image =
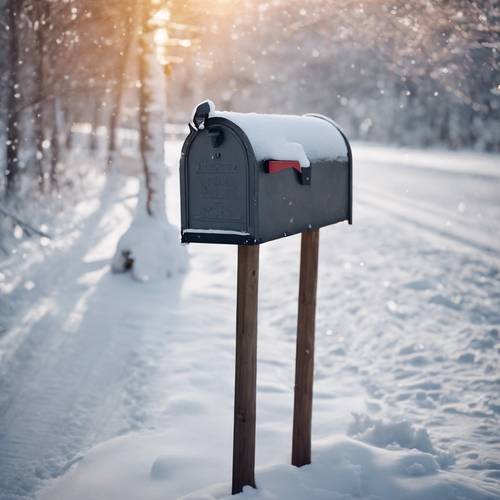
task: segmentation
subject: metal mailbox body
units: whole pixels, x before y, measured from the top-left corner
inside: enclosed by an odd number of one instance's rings
[[[352,222],[352,156],[349,143],[334,121],[319,115],[305,115],[304,126],[315,123],[309,120],[321,120],[332,128],[331,134],[338,134],[335,145],[324,158],[311,159],[309,167],[300,166],[298,161],[278,159],[254,154],[256,145],[237,123],[231,119],[231,112],[221,116],[207,117],[198,130],[190,125],[190,133],[183,145],[180,163],[182,242],[216,243],[244,245],[257,244],[343,221]]]

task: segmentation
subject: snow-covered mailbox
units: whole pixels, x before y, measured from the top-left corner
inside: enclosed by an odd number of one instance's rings
[[[292,465],[301,466],[311,462],[311,429],[314,359],[314,338],[319,239],[319,228],[342,221],[352,222],[352,158],[349,143],[337,125],[330,119],[320,115],[297,116],[246,114],[216,111],[212,102],[206,101],[196,108],[188,137],[183,146],[180,166],[181,188],[181,238],[183,242],[238,244],[237,308],[236,315],[236,354],[232,493],[239,493],[246,484],[255,487],[254,467],[255,462],[257,320],[259,249],[261,243],[302,232],[298,310],[292,453]]]
[[[348,141],[333,120],[320,115],[291,116],[283,115],[248,114],[215,111],[209,102],[198,105],[189,135],[183,146],[181,161],[181,194],[182,242],[218,243],[244,245],[257,244],[346,220],[352,221],[352,160]]]

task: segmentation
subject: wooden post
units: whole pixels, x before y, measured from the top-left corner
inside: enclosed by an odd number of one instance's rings
[[[318,268],[319,228],[302,233],[298,312],[295,379],[293,431],[292,458],[292,464],[298,467],[311,463],[311,432],[313,389],[314,354],[315,321],[316,299]]]
[[[255,486],[255,436],[256,414],[256,365],[257,343],[257,312],[258,290],[259,254],[259,245],[246,246],[240,245],[238,249],[237,300],[236,337],[235,393],[234,414],[233,468],[232,487],[232,494],[240,493],[245,485]]]

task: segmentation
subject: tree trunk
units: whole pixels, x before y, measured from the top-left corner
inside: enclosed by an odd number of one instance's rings
[[[43,147],[44,137],[44,55],[45,45],[43,20],[45,16],[42,12],[40,3],[36,1],[35,6],[37,10],[37,16],[38,26],[36,30],[36,40],[35,69],[36,79],[35,83],[36,89],[36,103],[34,107],[34,129],[36,152],[35,163],[38,174],[38,184],[40,191],[44,191],[44,149]]]
[[[33,109],[33,113],[35,144],[36,151],[35,158],[35,166],[38,176],[37,181],[40,192],[44,192],[44,186],[45,182],[44,175],[44,149],[43,144],[44,140],[43,111],[43,102],[37,102]]]
[[[19,166],[19,113],[17,109],[19,88],[18,81],[18,65],[19,51],[18,28],[17,24],[18,20],[18,2],[15,0],[11,0],[9,4],[9,54],[8,65],[9,69],[8,82],[7,109],[6,160],[7,164],[6,173],[6,196],[9,197],[14,194],[18,186]]]
[[[72,126],[74,122],[74,117],[69,105],[66,102],[64,109],[65,119],[64,142],[64,146],[66,151],[72,150],[73,145],[73,139],[74,139],[72,130]]]
[[[130,50],[132,39],[132,16],[128,16],[127,22],[123,50],[118,69],[118,78],[115,90],[109,125],[108,148],[108,154],[107,165],[109,169],[112,166],[116,155],[116,140],[117,126],[119,122],[124,86],[125,86],[127,66],[128,57]]]
[[[50,175],[50,187],[51,191],[59,189],[58,176],[58,167],[60,159],[59,128],[60,122],[58,103],[57,99],[55,97],[52,101],[52,125],[50,145],[51,156]]]
[[[92,122],[91,124],[92,128],[90,136],[90,141],[89,148],[92,154],[96,153],[98,146],[98,133],[99,111],[99,96],[95,94],[93,104],[93,111]]]
[[[140,85],[139,92],[139,144],[144,176],[144,182],[143,199],[138,202],[143,204],[148,216],[166,218],[165,205],[164,127],[164,112],[166,105],[165,75],[155,53],[154,36],[153,32],[148,29],[149,11],[145,6],[141,5],[142,32],[139,37],[138,68]]]

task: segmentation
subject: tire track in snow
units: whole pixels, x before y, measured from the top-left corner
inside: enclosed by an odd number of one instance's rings
[[[487,257],[494,259],[497,263],[500,262],[500,251],[487,242],[485,237],[479,233],[473,235],[482,241],[476,241],[457,232],[450,228],[446,229],[435,225],[430,222],[428,218],[419,217],[414,209],[405,206],[401,204],[396,204],[381,197],[362,192],[355,195],[355,202],[368,209],[377,211],[388,215],[401,223],[412,227],[419,230],[429,237],[437,237],[443,241],[450,243],[458,244],[469,250],[480,251]]]
[[[143,402],[140,389],[154,370],[155,348],[162,345],[161,337],[164,322],[143,307],[142,299],[155,311],[161,310],[162,296],[153,288],[132,283],[128,276],[110,276],[109,259],[119,236],[126,227],[130,217],[124,207],[111,203],[86,221],[82,234],[66,254],[53,254],[42,265],[41,276],[50,268],[53,274],[46,286],[42,283],[35,289],[38,299],[33,301],[23,321],[2,340],[9,345],[4,361],[0,383],[0,499],[4,495],[31,498],[42,481],[61,473],[77,459],[80,454],[99,440],[108,438],[142,424],[145,416],[141,409]],[[173,293],[170,302],[175,303]]]
[[[435,220],[439,220],[454,226],[460,227],[461,231],[465,231],[469,233],[473,232],[475,236],[481,237],[483,233],[477,227],[477,222],[457,215],[456,211],[448,210],[432,204],[416,200],[410,196],[396,195],[391,192],[384,192],[382,189],[371,186],[362,185],[356,187],[356,194],[365,194],[368,196],[377,197],[377,199],[384,199],[394,203],[394,207],[406,206],[411,207],[415,213],[426,213]]]

